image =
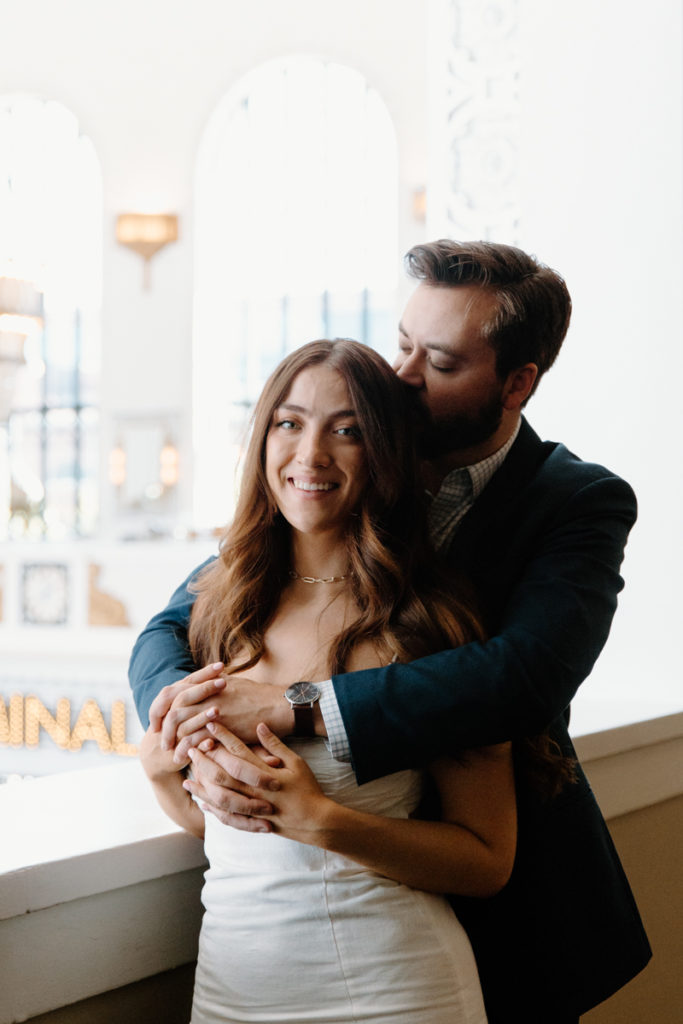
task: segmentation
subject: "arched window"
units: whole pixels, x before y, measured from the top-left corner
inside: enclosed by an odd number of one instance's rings
[[[210,527],[228,520],[234,497],[234,469],[248,414],[267,376],[285,353],[319,337],[351,336],[387,353],[393,348],[397,265],[397,158],[393,124],[380,96],[357,71],[332,63],[300,57],[269,62],[245,76],[216,108],[205,130],[198,155],[196,177],[194,365],[195,518],[198,526]]]
[[[16,322],[0,319],[0,365],[5,399],[0,418],[0,530],[12,537],[34,536],[55,539],[92,533],[97,519],[98,466],[99,462],[96,395],[99,362],[102,252],[102,174],[91,142],[80,133],[76,117],[59,103],[18,96],[0,97],[0,314],[23,312],[14,306],[16,295],[32,296],[43,315],[16,337]]]

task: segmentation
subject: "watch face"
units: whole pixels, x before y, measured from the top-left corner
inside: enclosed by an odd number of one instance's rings
[[[314,683],[302,681],[294,684],[286,690],[286,695],[293,705],[310,705],[320,698],[320,688]]]

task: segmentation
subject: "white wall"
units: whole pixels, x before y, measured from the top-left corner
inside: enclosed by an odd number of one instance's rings
[[[680,388],[683,377],[683,163],[682,154],[683,96],[681,55],[682,15],[679,0],[656,0],[646,5],[621,0],[523,1],[522,36],[523,185],[521,245],[564,273],[574,301],[573,322],[562,354],[529,408],[529,417],[543,436],[558,438],[583,457],[605,464],[630,480],[639,497],[639,519],[629,542],[624,568],[627,584],[609,643],[584,694],[586,698],[618,693],[624,702],[661,697],[664,711],[680,707],[683,691],[678,644],[681,616],[680,578],[683,571],[683,478],[679,442],[683,428]]]

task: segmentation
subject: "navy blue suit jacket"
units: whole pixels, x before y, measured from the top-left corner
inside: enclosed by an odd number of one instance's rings
[[[492,639],[403,664],[333,677],[359,782],[426,763],[443,754],[534,734],[548,727],[567,753],[572,751],[566,728],[568,703],[590,671],[607,638],[622,582],[619,572],[628,533],[636,517],[636,501],[630,486],[604,468],[581,461],[560,444],[543,443],[525,421],[505,462],[460,525],[446,558],[449,566],[473,585]],[[552,805],[544,805],[525,787],[519,787],[520,821],[517,856],[510,884],[492,901],[453,900],[475,948],[491,1024],[506,1024],[515,1019],[548,1023],[556,1014],[578,1015],[613,993],[643,967],[651,954],[630,890],[587,781],[583,774]],[[185,583],[175,592],[167,608],[152,619],[136,644],[131,661],[131,683],[142,722],[158,690],[195,669],[187,646],[186,629],[192,602]]]

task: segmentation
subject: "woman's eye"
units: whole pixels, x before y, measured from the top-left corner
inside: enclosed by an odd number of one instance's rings
[[[354,425],[350,426],[344,426],[336,428],[336,433],[345,437],[353,437],[359,439],[362,437],[361,432],[358,426]]]
[[[276,422],[276,426],[285,430],[291,430],[296,429],[297,424],[293,420],[284,418]]]

